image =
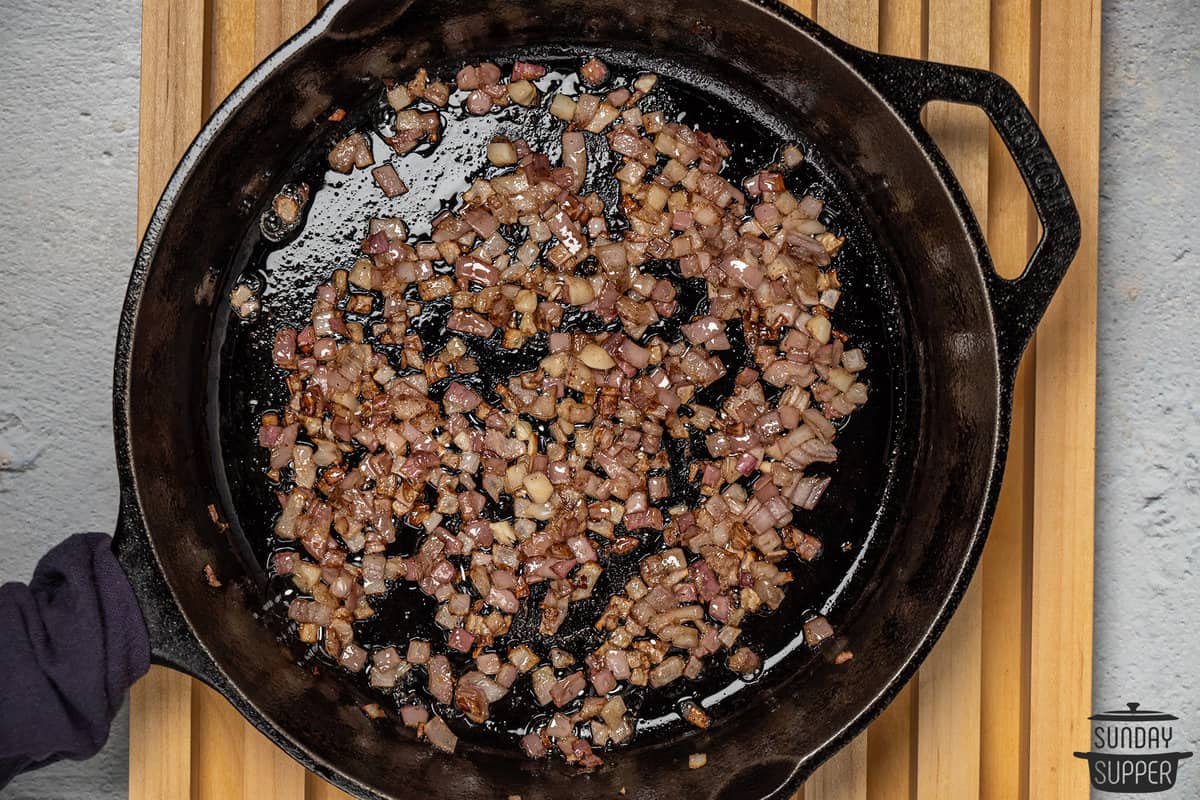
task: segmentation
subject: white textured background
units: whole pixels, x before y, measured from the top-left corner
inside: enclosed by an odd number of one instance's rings
[[[117,322],[135,248],[140,6],[132,0],[96,3],[65,0],[0,0],[0,275],[0,581],[27,580],[38,557],[66,534],[86,530],[113,531],[117,512],[117,482],[111,426],[111,374]],[[14,781],[0,796],[23,800],[124,800],[127,792],[127,711],[120,713],[108,746],[92,761],[63,763]]]
[[[1195,343],[1200,341],[1200,244],[1195,238],[1200,161],[1197,151],[1200,33],[1193,0],[1108,0],[1105,13],[1098,445],[1095,705],[1099,710],[1135,701],[1180,715],[1176,734],[1200,750],[1200,635],[1191,620],[1200,604],[1200,407],[1200,369]],[[130,0],[99,4],[49,0],[0,0],[0,253],[0,581],[27,578],[38,556],[68,532],[113,529],[117,498],[110,416],[111,367],[118,315],[135,246],[139,6]],[[61,764],[17,780],[0,794],[7,800],[124,800],[127,791],[127,717],[121,714],[107,748],[90,762]],[[1163,798],[1200,797],[1200,763],[1183,763],[1180,787]]]
[[[1105,0],[1104,24],[1097,451],[1097,481],[1094,700],[1096,710],[1120,708],[1130,701],[1178,715],[1172,748],[1200,752],[1200,629],[1193,620],[1200,603],[1200,387],[1200,243],[1197,195],[1200,173],[1196,132],[1200,117],[1196,100],[1200,87],[1200,28],[1195,0]],[[1200,757],[1181,762],[1176,789],[1158,796],[1167,800],[1200,798]],[[1096,799],[1140,796],[1096,793]]]

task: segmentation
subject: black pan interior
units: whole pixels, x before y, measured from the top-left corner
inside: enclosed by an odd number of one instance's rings
[[[736,182],[775,162],[784,143],[800,142],[808,157],[787,179],[796,195],[812,194],[826,201],[824,221],[849,239],[834,265],[846,289],[833,322],[867,353],[871,402],[844,423],[837,439],[842,457],[826,471],[835,479],[816,512],[798,511],[798,525],[824,539],[823,556],[807,565],[793,557],[787,565],[796,577],[779,612],[751,619],[743,638],[772,665],[749,684],[714,659],[699,682],[679,682],[657,693],[634,690],[626,701],[643,722],[638,737],[650,739],[687,732],[677,708],[684,698],[699,700],[723,724],[744,704],[740,691],[800,671],[809,660],[822,657],[803,645],[802,623],[814,614],[826,613],[836,626],[843,609],[842,597],[854,594],[856,568],[870,556],[870,543],[895,469],[904,392],[898,300],[862,214],[802,125],[777,115],[751,87],[722,84],[683,65],[628,50],[554,48],[472,54],[473,59],[492,59],[505,68],[518,58],[550,66],[540,109],[513,107],[484,118],[469,117],[451,102],[444,141],[393,161],[411,188],[402,198],[385,199],[365,170],[346,176],[328,171],[324,158],[330,144],[353,129],[372,131],[378,159],[390,155],[379,135],[391,133],[381,85],[368,86],[341,124],[331,124],[297,156],[293,170],[277,175],[265,198],[286,184],[307,183],[314,191],[305,226],[283,242],[273,242],[251,224],[228,271],[224,294],[240,281],[262,289],[263,311],[246,321],[224,308],[215,317],[210,420],[215,470],[229,499],[229,520],[250,573],[260,576],[267,619],[279,637],[292,639],[285,617],[291,580],[271,577],[262,570],[277,542],[271,533],[279,508],[275,487],[265,479],[266,452],[256,444],[259,418],[287,401],[284,373],[270,362],[274,333],[280,326],[304,326],[316,284],[326,281],[334,268],[352,266],[370,216],[401,216],[416,235],[427,234],[428,220],[475,177],[487,172],[484,147],[494,133],[520,138],[555,157],[561,125],[546,111],[553,89],[579,90],[573,71],[593,54],[602,57],[620,81],[654,70],[661,78],[645,110],[663,109],[726,139],[735,151],[725,173]],[[590,623],[654,544],[618,559],[603,575],[592,600],[574,606],[559,635],[538,636],[533,614],[518,617],[513,640],[533,641],[541,652],[560,646],[581,659],[601,642]],[[360,641],[370,646],[404,645],[413,636],[441,643],[446,635],[431,622],[436,603],[402,581],[369,619],[356,625]],[[487,397],[498,382],[532,367],[548,351],[537,338],[517,352],[482,346],[476,355],[483,368],[471,383]],[[524,681],[496,706],[486,731],[459,723],[458,733],[477,742],[504,746],[497,734],[523,731],[535,703]],[[340,672],[319,647],[295,646],[297,664],[327,672],[369,694],[365,680]],[[738,368],[754,364],[742,339],[734,336],[727,377],[705,393],[713,408],[730,392]],[[672,497],[661,505],[696,499],[686,476],[686,446],[673,458]],[[446,308],[428,314],[419,329],[429,353],[444,342]],[[663,263],[647,267],[676,280],[685,308],[704,297]],[[616,206],[616,182],[593,167],[588,187]],[[386,705],[431,700],[415,682],[408,689],[377,698]],[[388,553],[410,555],[415,550],[416,531],[408,531]],[[433,77],[451,80],[461,60],[429,65]],[[609,159],[603,137],[588,135],[594,164]],[[453,720],[455,709],[441,711]]]

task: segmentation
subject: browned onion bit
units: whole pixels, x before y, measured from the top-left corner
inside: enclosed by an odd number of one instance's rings
[[[798,528],[799,517],[817,505],[832,479],[812,467],[838,459],[836,421],[866,403],[865,356],[831,325],[842,287],[830,265],[845,240],[824,228],[820,199],[792,195],[780,171],[763,170],[735,184],[721,173],[731,149],[722,139],[636,104],[656,85],[655,75],[640,75],[629,89],[617,79],[608,95],[553,96],[548,108],[563,124],[561,165],[521,140],[493,139],[488,150],[492,170],[431,221],[429,238],[414,239],[399,219],[372,219],[353,268],[337,270],[315,293],[308,325],[276,332],[272,361],[287,374],[288,404],[262,416],[258,442],[270,453],[268,477],[283,483],[274,535],[292,545],[272,560],[277,575],[289,575],[300,595],[288,607],[300,636],[381,690],[401,693],[400,719],[442,750],[453,752],[458,738],[414,693],[476,724],[489,720],[492,706],[527,676],[537,703],[555,714],[519,742],[530,758],[555,750],[586,770],[601,764],[595,749],[628,742],[635,727],[622,695],[629,686],[658,688],[698,678],[713,659],[738,675],[756,675],[763,661],[741,638],[747,615],[778,609],[791,578],[787,560],[820,556],[821,539]],[[514,620],[531,602],[540,633],[552,637],[595,588],[610,560],[630,555],[653,533],[663,538],[592,622],[604,641],[589,654],[537,649],[507,637]],[[393,586],[403,581],[432,599],[441,636],[368,651],[356,642],[354,627]],[[394,132],[383,140],[400,155],[438,137],[451,88],[420,71],[410,82],[388,85]],[[517,61],[507,77],[494,63],[463,66],[454,79],[458,100],[470,115],[533,99],[544,67]],[[676,282],[642,271],[647,260],[673,260],[684,277],[703,279],[708,293],[704,312],[679,321],[680,338],[649,333],[657,322],[679,316]],[[546,344],[533,368],[494,383],[479,380],[479,347],[519,349],[532,340]],[[607,138],[620,191],[619,210],[582,191],[588,179],[588,136]],[[704,442],[687,475],[700,498],[690,503],[671,496],[669,440]],[[373,165],[371,139],[354,131],[329,153],[330,168],[345,172]],[[732,349],[735,320],[753,359],[708,406],[701,391],[728,376],[720,353]],[[449,339],[430,349],[413,324],[438,302]],[[406,190],[395,165],[375,167],[374,179],[389,197]],[[610,81],[609,68],[594,58],[579,70],[589,87]],[[834,634],[824,616],[804,625],[806,640],[815,647]],[[686,701],[679,714],[697,728],[711,722],[699,703]],[[583,313],[607,325],[566,329],[563,320]],[[419,533],[403,555],[395,554],[400,526]],[[791,146],[782,155],[787,168],[804,157]],[[622,231],[611,232],[605,212],[622,217]]]
[[[387,197],[396,197],[407,193],[408,188],[404,182],[399,176],[394,166],[390,164],[385,164],[371,170],[374,180]]]
[[[275,196],[270,207],[263,212],[260,221],[260,229],[265,237],[272,242],[282,241],[300,225],[304,210],[310,200],[310,187],[305,183],[285,185]]]

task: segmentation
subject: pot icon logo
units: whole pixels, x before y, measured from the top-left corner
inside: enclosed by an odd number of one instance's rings
[[[1172,723],[1179,718],[1166,713],[1140,709],[1139,703],[1127,703],[1128,709],[1101,713],[1091,716],[1092,752],[1074,752],[1075,757],[1088,760],[1091,784],[1098,791],[1128,793],[1155,793],[1169,790],[1175,785],[1179,763],[1194,753],[1170,749],[1176,738]]]

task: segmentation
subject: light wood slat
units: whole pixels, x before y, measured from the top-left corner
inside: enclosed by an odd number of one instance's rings
[[[170,3],[147,1],[143,7],[140,103],[138,206],[139,229],[143,231],[175,164],[202,123],[202,84],[204,28],[204,0],[180,0]],[[191,751],[190,743],[191,711],[191,679],[162,667],[152,667],[150,674],[133,686],[130,702],[130,756],[129,795],[132,800],[185,800],[190,795]]]
[[[257,62],[255,49],[256,33],[254,23],[257,3],[253,0],[209,0],[208,46],[206,50],[206,115],[211,113],[253,68]]]
[[[1015,386],[1013,419],[1005,481],[983,561],[981,705],[980,800],[1023,800],[1029,796],[1025,788],[1028,774],[1029,655],[1030,573],[1033,486],[1035,369],[1036,355],[1031,348],[1022,361]],[[991,226],[994,241],[997,229]]]
[[[301,765],[285,753],[251,725],[242,721],[242,751],[246,768],[242,771],[241,796],[247,800],[304,800],[306,772]]]
[[[1035,343],[1030,343],[1015,382],[1012,425],[1004,482],[982,564],[983,594],[981,684],[981,717],[980,800],[1023,800],[1027,798],[1028,761],[1030,564],[1032,549],[1032,508],[1034,485],[1034,376]],[[1038,229],[1027,191],[1000,138],[993,129],[990,138],[988,242],[998,273],[1013,278],[1025,267]],[[992,0],[991,33],[991,68],[1009,80],[1036,113],[1034,90],[1033,0]]]
[[[168,3],[146,0],[143,9],[140,102],[138,206],[139,229],[144,229],[175,166],[203,122],[202,106],[204,22],[204,0],[172,0]]]
[[[305,791],[304,800],[354,800],[353,797],[328,783],[313,773],[307,773],[305,777]]]
[[[867,777],[866,800],[916,800],[916,754],[918,737],[917,714],[918,682],[914,680],[907,684],[867,731]]]
[[[918,676],[917,796],[922,800],[960,800],[979,797],[979,781],[981,728],[980,713],[981,688],[980,681],[982,592],[980,582],[974,579],[954,617],[934,649],[921,667]]]
[[[1080,211],[1083,235],[1080,251],[1039,329],[1036,369],[1036,384],[1053,389],[1038,392],[1035,402],[1036,472],[1033,519],[1030,729],[1030,797],[1063,800],[1087,797],[1087,771],[1071,754],[1088,748],[1087,720],[1092,680],[1092,632],[1096,346],[1101,0],[1059,0],[1041,3],[1039,94],[1042,127],[1060,163]]]
[[[925,54],[925,0],[880,0],[879,50],[885,53],[912,58],[923,58]]]
[[[805,800],[865,800],[867,793],[868,740],[865,734],[857,737],[816,771],[805,785]],[[820,0],[816,5],[816,20],[836,35],[855,45],[873,50],[879,47],[880,0]]]
[[[916,800],[917,702],[917,680],[912,680],[897,696],[867,732],[867,800]],[[925,0],[880,0],[879,46],[880,52],[913,58],[924,58],[925,20]]]
[[[242,733],[245,722],[238,712],[221,696],[208,687],[198,682],[192,682],[192,763],[191,800],[238,800],[243,797],[242,789],[243,775],[250,770],[243,756]]]
[[[293,35],[314,18],[319,8],[318,0],[275,0],[256,3],[256,11],[254,23],[255,47],[255,62],[263,60],[281,44]]]
[[[982,574],[977,573],[951,623],[919,672],[918,718],[919,723],[917,795],[923,800],[957,800],[978,797],[980,747]],[[985,230],[988,218],[988,123],[980,110],[962,106],[936,102],[927,108],[927,125],[948,160]],[[990,6],[987,0],[929,0],[927,29],[929,59],[987,68],[989,61]]]
[[[130,704],[129,800],[187,800],[190,795],[191,768],[191,679],[185,675],[157,665],[131,689]]]
[[[880,20],[880,0],[819,0],[816,4],[816,18],[818,23],[835,35],[857,46],[874,50],[879,48]]]
[[[197,681],[193,684],[192,749],[193,766],[191,800],[301,800],[304,796],[305,771],[302,766],[268,740],[251,725],[221,696]]]
[[[804,800],[859,800],[867,796],[867,763],[868,757],[867,736],[860,735],[817,769],[804,785]]]
[[[781,0],[784,4],[803,14],[811,19],[815,19],[816,13],[816,8],[817,0]]]

